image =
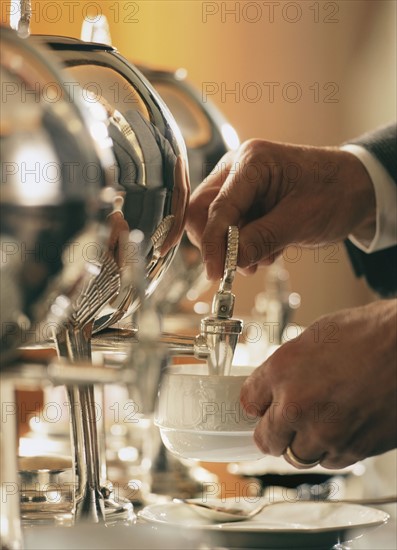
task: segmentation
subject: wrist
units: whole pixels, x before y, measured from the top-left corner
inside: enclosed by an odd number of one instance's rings
[[[339,153],[343,155],[342,159],[344,175],[343,180],[349,189],[349,201],[351,209],[351,228],[349,233],[359,241],[370,243],[376,234],[376,197],[373,182],[364,165],[355,155],[348,151],[343,150]]]

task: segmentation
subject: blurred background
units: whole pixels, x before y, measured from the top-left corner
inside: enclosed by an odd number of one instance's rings
[[[122,0],[90,1],[82,0],[78,2],[33,0],[32,33],[80,37],[83,16],[106,14],[115,48],[132,61],[169,69],[186,68],[189,80],[201,91],[203,99],[210,100],[218,106],[236,129],[242,141],[254,137],[271,140],[318,145],[337,145],[370,129],[396,118],[396,2],[389,0],[366,0],[274,2],[236,1],[217,2],[150,0],[132,2]],[[293,247],[284,254],[285,266],[290,273],[292,289],[302,296],[302,304],[294,320],[304,326],[323,313],[364,303],[374,298],[364,283],[354,277],[342,243],[327,248],[301,251]],[[255,295],[264,288],[264,274],[260,271],[249,280],[239,276],[235,289],[237,296],[237,313],[244,314],[251,312]],[[7,2],[2,2],[2,20],[7,19]]]

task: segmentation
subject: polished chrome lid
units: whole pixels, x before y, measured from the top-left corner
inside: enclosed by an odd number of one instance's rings
[[[109,224],[112,235],[112,250],[123,273],[143,258],[147,283],[146,296],[152,293],[172,260],[182,236],[189,195],[189,182],[185,144],[177,124],[162,100],[139,70],[110,46],[84,42],[71,38],[47,36],[36,36],[29,39],[46,43],[65,67],[64,78],[79,82],[87,102],[105,107],[118,170],[113,213],[109,217]],[[96,331],[113,324],[139,306],[138,293],[127,277],[127,284],[122,285],[118,298],[107,306],[95,323]],[[128,234],[133,230],[140,230],[143,235],[139,254],[135,243],[128,240]]]

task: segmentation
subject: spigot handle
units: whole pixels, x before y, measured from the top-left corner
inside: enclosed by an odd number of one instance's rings
[[[239,230],[237,226],[229,226],[228,230],[226,256],[225,261],[224,272],[223,277],[220,284],[219,291],[227,291],[231,292],[231,290],[237,268],[238,251],[239,239]]]
[[[222,319],[229,319],[232,317],[233,313],[235,298],[234,294],[231,291],[237,267],[238,248],[239,236],[239,231],[237,226],[229,226],[227,238],[227,245],[224,272],[219,288],[214,297],[212,305],[212,315],[217,318]]]

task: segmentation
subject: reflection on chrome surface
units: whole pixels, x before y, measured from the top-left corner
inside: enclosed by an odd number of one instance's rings
[[[186,150],[179,130],[167,108],[151,86],[138,70],[110,46],[82,42],[74,39],[48,36],[44,37],[33,37],[35,41],[45,42],[64,65],[66,74],[80,85],[87,102],[100,104],[106,109],[109,125],[109,130],[116,159],[116,195],[113,211],[109,217],[111,236],[111,248],[120,266],[123,280],[123,269],[137,262],[136,248],[128,242],[128,233],[138,228],[144,235],[141,251],[146,263],[146,276],[148,280],[146,295],[151,294],[171,261],[182,236],[189,193],[189,180],[187,170]],[[113,324],[138,307],[138,294],[132,286],[122,282],[118,299],[103,310],[96,321],[94,330],[98,331]]]

